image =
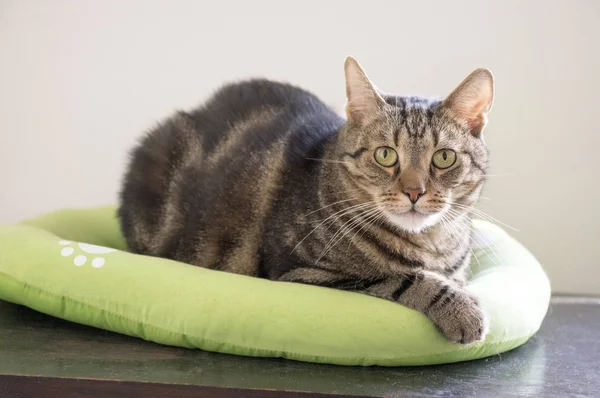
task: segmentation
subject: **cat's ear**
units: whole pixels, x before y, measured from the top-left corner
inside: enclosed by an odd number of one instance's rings
[[[488,115],[492,107],[494,96],[494,78],[490,70],[481,68],[474,71],[443,101],[442,106],[451,111],[452,114],[466,123],[472,135],[480,137],[488,121]]]
[[[347,99],[346,112],[348,119],[351,123],[359,125],[363,123],[366,118],[375,113],[382,108],[385,102],[374,85],[371,82],[357,61],[352,57],[347,57],[344,64],[346,84],[346,91]]]

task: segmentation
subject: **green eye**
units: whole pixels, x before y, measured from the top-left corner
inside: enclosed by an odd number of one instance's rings
[[[374,156],[376,161],[381,165],[386,167],[390,167],[396,164],[398,158],[397,154],[395,150],[389,147],[380,147],[375,150]]]
[[[455,163],[456,159],[456,154],[453,150],[447,149],[438,150],[433,156],[432,161],[434,166],[440,169],[446,169],[450,167]]]

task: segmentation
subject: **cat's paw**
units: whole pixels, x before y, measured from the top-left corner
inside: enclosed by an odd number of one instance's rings
[[[464,344],[469,344],[480,341],[483,341],[489,329],[489,323],[482,310],[477,298],[465,290],[456,290],[456,292],[450,300],[440,302],[439,305],[431,308],[428,314],[440,331],[449,341]]]

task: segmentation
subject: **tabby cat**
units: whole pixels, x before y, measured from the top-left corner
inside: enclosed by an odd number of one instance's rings
[[[260,79],[225,85],[203,105],[189,112],[180,111],[148,133],[135,149],[123,184],[119,212],[122,230],[132,252],[168,258],[207,268],[282,281],[303,283],[358,292],[397,302],[427,315],[449,341],[467,344],[484,339],[488,325],[477,299],[465,289],[465,270],[470,262],[470,210],[480,197],[489,156],[482,135],[493,100],[494,82],[490,70],[476,69],[444,100],[388,95],[378,91],[353,57],[345,61],[347,120],[310,93],[292,85]]]

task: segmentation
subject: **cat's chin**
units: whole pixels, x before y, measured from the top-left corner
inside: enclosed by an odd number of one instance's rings
[[[436,224],[439,220],[441,216],[441,213],[425,214],[418,212],[413,212],[409,211],[404,213],[387,213],[389,220],[396,226],[405,231],[412,233],[418,233]]]

